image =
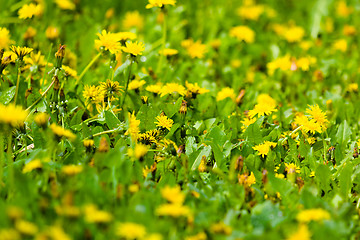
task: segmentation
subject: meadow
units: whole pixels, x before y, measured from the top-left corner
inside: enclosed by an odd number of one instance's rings
[[[268,239],[303,240],[360,239],[360,141],[359,126],[360,122],[359,73],[359,52],[360,2],[353,0],[257,0],[127,0],[119,1],[101,0],[3,0],[0,4],[0,240],[34,239],[38,240],[103,239],[136,240],[235,240]]]

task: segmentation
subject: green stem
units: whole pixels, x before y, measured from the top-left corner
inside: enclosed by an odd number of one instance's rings
[[[116,128],[114,129],[108,130],[94,134],[91,136],[94,137],[99,136],[105,134],[112,133],[120,130],[118,129],[120,128]]]
[[[15,64],[17,65],[17,77],[16,88],[14,100],[14,104],[16,105],[18,93],[20,80],[20,63]]]
[[[35,106],[47,93],[51,88],[55,82],[55,79],[54,79],[49,86],[45,91],[40,97],[41,98],[39,98],[30,106],[25,110],[27,111],[31,110],[31,108]]]
[[[75,84],[76,85],[78,84],[81,79],[82,79],[85,74],[89,69],[96,61],[101,55],[101,52],[99,52],[91,61],[85,68],[81,73]]]
[[[3,180],[3,172],[4,160],[3,156],[4,158],[4,144],[2,131],[0,131],[0,189],[2,188]]]
[[[45,79],[47,70],[48,64],[51,54],[53,46],[53,42],[51,42],[49,54],[48,54],[45,67],[43,75],[41,84],[40,89],[42,89],[42,88],[45,83]]]
[[[161,50],[162,52],[164,51],[166,43],[167,33],[167,27],[166,18],[166,14],[167,13],[163,12],[164,16],[163,23],[163,27],[162,44]],[[161,70],[162,66],[162,62],[164,57],[164,54],[162,53],[161,52],[158,64],[156,73],[159,74]]]
[[[128,87],[130,81],[132,68],[133,60],[131,60],[129,68],[130,68],[129,71],[128,77],[127,80],[125,87],[124,97],[123,98],[122,102],[120,106],[120,109],[122,109],[125,102],[125,99],[127,95]]]
[[[8,138],[8,142],[7,157],[8,163],[7,161],[8,173],[8,180],[9,184],[8,189],[9,189],[8,196],[9,198],[11,196],[11,192],[15,191],[14,190],[14,172],[13,165],[12,148],[12,130],[11,128],[9,134]]]

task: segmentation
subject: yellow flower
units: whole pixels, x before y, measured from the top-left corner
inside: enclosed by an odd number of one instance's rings
[[[93,147],[95,143],[93,139],[87,139],[83,140],[83,143],[84,147],[89,148]]]
[[[155,122],[156,126],[159,127],[168,129],[170,131],[171,128],[174,122],[173,121],[173,120],[164,115],[161,115],[156,117],[157,122]]]
[[[303,223],[307,223],[311,221],[316,221],[329,220],[331,217],[329,213],[329,212],[320,208],[316,208],[314,209],[310,209],[302,210],[302,211],[298,213],[296,218],[299,222]]]
[[[25,235],[33,236],[34,235],[38,232],[38,227],[34,224],[30,222],[23,220],[17,220],[15,224],[15,228],[21,233]]]
[[[265,9],[263,5],[244,5],[246,6],[242,6],[237,10],[237,14],[244,19],[255,20],[255,21],[259,19],[260,15],[265,11]]]
[[[213,223],[210,228],[210,231],[215,234],[219,234],[230,235],[232,232],[232,228],[224,223],[225,222],[219,222],[217,223]]]
[[[305,34],[305,30],[301,27],[296,26],[292,26],[292,27],[286,29],[284,33],[283,32],[283,36],[288,42],[292,43],[301,41]]]
[[[292,163],[288,164],[290,163],[285,163],[285,170],[288,174],[299,173],[300,173],[300,168],[295,165],[297,164]]]
[[[120,86],[119,82],[115,81],[111,81],[110,79],[107,79],[106,82],[101,82],[100,85],[100,91],[102,95],[104,98],[108,98],[108,101],[112,101],[118,98],[116,97],[120,95],[121,95],[122,91],[123,93],[122,86]]]
[[[110,213],[102,210],[98,210],[96,206],[92,204],[89,204],[84,206],[85,221],[89,223],[107,223],[111,221],[112,221],[113,217]]]
[[[58,28],[51,26],[49,26],[46,30],[45,35],[46,33],[46,36],[48,39],[53,40],[59,37],[59,32]]]
[[[252,171],[250,175],[246,174],[243,174],[238,176],[238,180],[240,184],[246,186],[244,187],[249,187],[254,184],[256,183],[256,179]]]
[[[185,240],[206,240],[208,239],[206,234],[203,232],[201,232],[193,236],[186,237]]]
[[[244,133],[247,128],[249,126],[255,122],[256,120],[256,118],[253,118],[245,117],[241,122],[243,125],[241,128]]]
[[[163,86],[162,86],[161,82],[157,82],[159,83],[153,85],[149,85],[146,87],[146,91],[158,94],[162,90]]]
[[[134,33],[130,32],[118,32],[120,33],[115,33],[118,38],[119,41],[125,41],[130,39],[131,40],[136,38],[138,36]]]
[[[349,25],[345,25],[343,29],[343,31],[344,35],[349,36],[355,35],[356,33],[356,28],[353,26]]]
[[[123,22],[123,26],[125,29],[129,29],[133,27],[135,27],[139,29],[139,30],[143,29],[144,21],[144,19],[142,15],[137,11],[133,11],[131,12],[127,12],[125,15]]]
[[[134,151],[134,155],[136,159],[139,159],[145,156],[148,151],[149,147],[146,145],[140,144],[136,144]]]
[[[187,52],[191,58],[204,58],[204,54],[207,52],[206,45],[201,43],[201,41],[199,40],[195,42],[191,39],[189,39],[188,42],[184,42],[185,44],[182,43],[182,45],[187,51]]]
[[[149,2],[146,6],[147,9],[155,7],[157,7],[161,8],[166,5],[170,5],[174,6],[176,2],[176,0],[149,0]]]
[[[159,51],[159,54],[166,56],[172,56],[178,54],[178,50],[174,49],[166,48],[164,49]]]
[[[134,79],[136,80],[131,81],[128,86],[128,89],[131,90],[138,89],[144,85],[145,83],[146,85],[146,81],[144,80],[140,80]]]
[[[132,42],[130,41],[125,43],[125,47],[122,47],[122,51],[131,54],[133,56],[142,55],[142,53],[145,49],[145,47],[144,43],[140,42],[141,43],[136,42]]]
[[[258,151],[258,155],[262,155],[260,156],[265,157],[267,154],[268,156],[269,151],[271,147],[275,147],[277,144],[278,143],[274,143],[269,141],[265,141],[264,143],[257,145],[251,148],[255,149],[254,150]]]
[[[353,8],[352,7],[348,7],[346,1],[342,0],[337,3],[337,9],[336,7],[337,13],[337,15],[341,17],[347,17],[353,12]]]
[[[352,92],[358,92],[358,90],[359,88],[357,83],[352,83],[348,85],[347,90],[347,91]]]
[[[269,73],[269,75],[273,75],[276,69],[280,69],[283,71],[290,70],[291,68],[292,63],[289,55],[285,55],[285,56],[278,58],[267,64],[267,68]]]
[[[198,169],[199,172],[205,172],[207,169],[207,160],[205,154],[204,157],[203,155],[199,166]]]
[[[0,125],[2,124],[6,124],[11,126],[14,127],[23,126],[26,119],[28,115],[28,112],[22,109],[22,107],[11,104],[5,106],[0,103],[0,113],[4,113],[2,114],[0,114]]]
[[[80,165],[63,165],[62,170],[63,173],[67,175],[72,176],[76,175],[82,172],[83,171],[83,167]]]
[[[163,238],[161,234],[155,233],[153,233],[148,235],[143,239],[150,240],[163,240]]]
[[[50,125],[50,127],[54,134],[59,138],[64,137],[72,141],[76,139],[76,135],[74,134],[69,130],[65,129],[60,126],[58,126],[54,123]]]
[[[316,63],[316,58],[312,57],[303,57],[296,60],[296,65],[297,67],[302,69],[302,71],[308,71],[310,66],[310,65]]]
[[[221,91],[220,90],[217,94],[216,100],[219,101],[220,101],[227,98],[232,98],[230,99],[235,100],[236,96],[234,91],[233,89],[229,87],[227,87],[223,88]]]
[[[10,33],[8,29],[0,27],[0,49],[4,49],[8,47],[12,42],[10,39]]]
[[[55,2],[60,9],[67,10],[74,10],[76,9],[76,5],[72,1],[68,0],[55,0]]]
[[[39,169],[43,167],[42,163],[40,159],[35,159],[33,160],[29,161],[31,162],[26,163],[22,171],[22,173],[26,173],[30,172],[35,169]]]
[[[237,26],[230,29],[230,36],[233,37],[237,38],[240,41],[244,41],[247,43],[253,43],[255,39],[255,33],[253,30],[246,26]]]
[[[248,114],[250,118],[254,118],[257,115],[259,117],[266,115],[270,115],[272,113],[277,111],[276,106],[276,105],[269,101],[270,102],[262,102],[258,104],[255,105],[254,109],[250,110]]]
[[[140,132],[139,128],[140,122],[140,120],[136,119],[135,112],[131,113],[133,114],[128,113],[129,117],[129,127],[126,133],[124,134],[126,135],[130,134],[130,136],[134,139],[132,140],[136,140],[138,135]]]
[[[334,50],[338,50],[342,52],[346,52],[347,50],[347,41],[344,39],[340,39],[334,42],[332,47],[333,47]]]
[[[309,104],[309,108],[311,108],[306,110],[306,111],[310,116],[313,120],[314,120],[324,129],[326,129],[326,125],[330,122],[327,119],[326,113],[321,110],[318,105],[316,105],[310,106]]]
[[[286,239],[289,240],[311,240],[311,234],[306,224],[301,224],[296,232],[291,235]]]
[[[36,5],[32,3],[28,4],[26,4],[21,7],[18,11],[19,18],[22,19],[32,18],[34,16],[38,16],[42,14],[43,10],[43,9],[42,5]]]
[[[174,186],[176,187],[165,186],[165,187],[161,189],[161,194],[163,198],[167,200],[171,203],[176,204],[183,204],[185,199],[185,195],[183,194],[179,185]]]
[[[142,225],[136,223],[126,222],[124,223],[118,223],[116,229],[116,235],[123,238],[127,240],[144,239],[144,238],[146,235],[146,228]]]
[[[193,98],[195,98],[193,97],[199,94],[203,94],[208,92],[210,91],[204,88],[202,88],[197,84],[199,83],[189,83],[187,80],[185,84],[185,85],[187,89],[187,94],[185,95],[190,96]]]
[[[77,73],[77,71],[73,69],[68,66],[64,65],[62,65],[62,68],[65,72],[66,76],[70,76],[76,79],[78,78]]]
[[[161,97],[166,96],[164,95],[170,94],[177,93],[183,96],[186,94],[186,90],[185,87],[176,83],[167,83],[165,86],[161,87],[159,93]],[[149,91],[148,88],[147,90]]]
[[[319,125],[321,124],[317,122],[313,119],[305,121],[304,120],[302,127],[303,131],[307,132],[305,133],[309,132],[313,134],[317,133],[315,132],[322,133],[322,125]]]
[[[23,69],[25,70],[29,69],[31,70],[29,71],[34,71],[30,69],[34,69],[35,69],[41,73],[46,65],[45,56],[41,54],[41,52],[36,53],[36,54],[33,52],[31,52],[29,56],[26,56],[25,55],[24,60],[25,65]],[[48,62],[48,66],[52,66],[52,64]]]
[[[50,226],[46,231],[46,236],[51,237],[52,240],[71,240],[71,239],[60,226]]]
[[[191,212],[189,207],[177,204],[162,204],[155,210],[156,215],[160,216],[164,216],[179,217],[184,216],[186,217],[191,216]]]
[[[100,87],[91,85],[87,85],[84,87],[83,94],[83,95],[86,100],[87,101],[93,103],[97,103],[102,101],[104,96],[101,93]]]
[[[101,33],[97,33],[97,36],[100,38],[97,40],[95,40],[95,46],[98,50],[101,46],[102,47],[106,50],[108,50],[113,54],[117,53],[121,48],[119,36],[115,33],[111,33],[106,31],[107,30],[103,30]]]
[[[20,234],[14,229],[0,229],[0,235],[2,240],[18,240],[22,239]]]
[[[31,53],[33,50],[32,48],[24,47],[15,46],[12,46],[11,45],[10,50],[16,54],[18,58],[22,60],[24,57],[25,56]]]

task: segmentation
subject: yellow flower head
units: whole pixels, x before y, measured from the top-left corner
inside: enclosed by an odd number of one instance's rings
[[[230,36],[233,37],[237,38],[240,41],[244,41],[247,43],[253,43],[255,39],[255,33],[253,30],[246,26],[237,26],[230,29]]]
[[[5,105],[0,104],[0,113],[0,125],[3,124],[15,127],[23,126],[26,119],[28,115],[28,112],[22,109],[22,107],[11,104],[5,106]]]
[[[257,115],[259,117],[266,115],[270,115],[272,113],[277,111],[276,106],[273,102],[269,101],[270,102],[262,102],[258,104],[255,105],[254,109],[250,110],[248,114],[249,114],[250,118],[254,118]]]
[[[93,139],[87,139],[83,140],[83,143],[84,147],[89,148],[93,147],[95,143]]]
[[[295,165],[297,164],[292,163],[288,164],[290,163],[285,163],[285,171],[289,174],[300,173],[300,168]]]
[[[259,19],[260,15],[265,11],[265,7],[262,5],[244,5],[246,6],[241,6],[237,11],[237,13],[240,17],[244,19],[255,20],[255,21]]]
[[[155,122],[156,126],[159,127],[168,129],[170,131],[171,128],[174,122],[173,121],[173,120],[162,114],[161,115],[156,117],[157,122]]]
[[[193,97],[199,94],[203,94],[209,92],[209,90],[204,88],[202,88],[197,84],[199,83],[189,83],[187,80],[185,84],[185,85],[187,89],[187,94],[185,95],[190,96],[193,98],[195,98]]]
[[[55,2],[60,9],[67,10],[75,10],[76,8],[76,7],[75,3],[69,0],[55,0]]]
[[[146,81],[144,80],[138,80],[136,79],[132,81],[129,84],[128,88],[129,90],[133,90],[141,88],[145,83],[146,85]]]
[[[139,128],[140,122],[140,120],[136,119],[135,113],[134,111],[131,115],[129,112],[129,127],[126,133],[124,134],[126,135],[130,134],[131,137],[135,140],[140,132]]]
[[[292,26],[292,27],[287,28],[283,34],[283,36],[288,42],[292,43],[296,42],[300,42],[304,36],[305,34],[305,30],[301,27],[296,26]]]
[[[10,39],[10,33],[8,29],[0,27],[0,49],[3,49],[8,47],[12,42]]]
[[[297,214],[296,220],[297,219],[300,223],[307,223],[311,221],[316,221],[329,220],[331,217],[329,213],[329,212],[320,208],[316,208],[314,209],[309,209],[303,210]]]
[[[31,53],[33,50],[32,48],[24,47],[15,46],[11,46],[10,49],[10,50],[16,54],[19,59],[23,59],[24,57],[25,56]]]
[[[195,42],[191,39],[187,39],[189,40],[185,40],[182,42],[182,46],[187,50],[187,52],[191,58],[204,58],[205,53],[207,52],[207,48],[205,44],[202,44],[200,40],[199,40]]]
[[[220,101],[226,98],[230,98],[234,100],[235,100],[236,96],[234,91],[233,89],[229,87],[227,87],[223,88],[221,91],[220,90],[217,94],[216,100],[219,101]]]
[[[262,144],[260,144],[253,147],[254,150],[258,151],[258,155],[262,155],[260,156],[265,157],[267,154],[268,156],[269,151],[271,147],[274,147],[278,144],[273,142],[267,141],[266,141]]]
[[[177,93],[183,96],[186,94],[186,90],[185,87],[179,84],[175,83],[168,83],[163,87],[161,88],[159,92],[161,97],[162,97],[168,94],[172,94]]]
[[[324,129],[326,129],[326,125],[330,122],[327,119],[326,113],[321,110],[318,105],[316,105],[310,106],[309,104],[309,108],[311,108],[306,110],[306,111],[310,116],[310,117],[318,123]]]
[[[158,94],[163,88],[162,84],[160,83],[162,82],[158,82],[158,83],[153,85],[149,85],[146,87],[146,91]]]
[[[18,11],[19,18],[22,19],[32,18],[34,16],[38,16],[42,14],[43,10],[43,9],[42,5],[36,5],[32,3],[28,4],[26,4],[21,7]]]
[[[178,50],[174,49],[166,48],[164,49],[159,51],[159,54],[166,56],[172,56],[178,54]]]
[[[144,21],[144,19],[142,15],[137,11],[133,11],[131,12],[127,12],[123,21],[123,27],[126,29],[130,29],[133,27],[135,27],[139,29],[139,30],[143,29]]]
[[[240,122],[244,125],[240,128],[243,130],[244,133],[247,128],[249,126],[255,122],[256,120],[256,118],[252,118],[246,117]]]
[[[117,99],[117,96],[121,95],[122,91],[123,93],[122,86],[120,86],[119,82],[115,81],[110,81],[112,80],[108,79],[104,82],[100,83],[100,90],[104,98],[108,98],[109,101],[113,101],[113,100]]]
[[[57,27],[49,26],[46,30],[45,34],[48,39],[53,40],[59,37],[59,29]]]
[[[135,223],[128,222],[124,223],[118,223],[116,229],[116,235],[123,238],[127,240],[144,239],[144,238],[146,235],[146,228],[142,225]]]
[[[185,240],[206,240],[208,239],[206,234],[204,233],[206,232],[201,232],[197,234],[192,236],[186,237]]]
[[[311,234],[306,224],[300,224],[298,230],[294,233],[290,235],[287,239],[288,240],[311,240]]]
[[[96,206],[92,204],[89,204],[84,206],[85,221],[89,223],[107,223],[111,221],[112,221],[113,217],[109,212],[97,209],[97,207]]]
[[[120,33],[115,33],[118,38],[119,41],[123,41],[135,39],[138,36],[134,33],[130,32],[118,32]]]
[[[185,194],[183,194],[179,185],[174,186],[176,187],[165,186],[165,187],[161,189],[161,193],[162,197],[169,201],[170,203],[177,204],[183,204],[185,199]]]
[[[337,15],[341,17],[347,17],[353,12],[353,8],[348,6],[347,5],[346,1],[342,0],[337,3],[337,9],[336,7],[337,13]]]
[[[334,42],[332,47],[333,47],[334,50],[338,50],[342,52],[346,52],[348,47],[347,41],[344,39],[340,39]]]
[[[238,180],[240,184],[246,186],[244,187],[249,187],[254,184],[256,183],[256,179],[252,171],[250,175],[246,174],[243,174],[238,176]]]
[[[87,101],[91,103],[97,103],[102,101],[103,99],[103,95],[101,93],[100,87],[91,85],[87,85],[84,87],[83,94],[83,95],[86,100]]]
[[[37,34],[37,30],[30,26],[29,26],[23,36],[23,37],[25,40],[32,39]]]
[[[23,169],[22,173],[26,173],[30,172],[35,169],[39,169],[42,168],[42,163],[40,159],[35,159],[33,160],[29,161],[31,162],[26,163]]]
[[[77,71],[73,69],[68,66],[64,65],[62,65],[62,68],[65,72],[66,76],[70,76],[74,78],[75,79],[77,79],[78,78]]]
[[[63,173],[70,176],[76,175],[82,172],[83,171],[83,167],[80,165],[63,165],[62,169],[62,173]]]
[[[101,46],[102,47],[106,50],[108,50],[113,54],[117,53],[121,48],[119,36],[115,33],[111,33],[106,31],[107,30],[103,30],[101,33],[97,33],[97,36],[100,38],[97,40],[95,40],[95,45],[98,50]]]
[[[145,47],[144,43],[140,42],[141,43],[136,42],[132,42],[130,41],[125,43],[125,47],[122,47],[122,50],[123,52],[131,54],[133,56],[142,55],[142,53],[145,49]]]
[[[215,234],[219,234],[230,235],[232,232],[232,228],[224,223],[225,222],[219,222],[217,223],[213,223],[210,228],[210,231]]]
[[[19,220],[15,222],[15,228],[21,233],[25,235],[31,236],[35,235],[38,231],[38,227],[33,223],[23,220]]]
[[[76,139],[76,135],[69,130],[65,129],[60,126],[58,126],[54,123],[50,125],[50,128],[57,137],[60,137],[58,138],[64,137],[72,141]]]
[[[170,203],[172,204],[163,204],[159,206],[156,210],[156,215],[161,216],[170,216],[175,218],[183,216],[187,217],[191,216],[191,212],[189,207],[180,204],[176,204]]]
[[[146,6],[147,9],[155,7],[157,7],[161,8],[166,5],[170,5],[174,6],[176,2],[176,0],[149,0],[149,2]]]

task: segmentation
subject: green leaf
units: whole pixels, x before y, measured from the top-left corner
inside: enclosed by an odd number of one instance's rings
[[[351,134],[352,132],[346,120],[344,120],[344,122],[340,125],[336,134],[336,139],[337,143],[338,143],[342,146],[343,150],[345,146],[350,139]]]
[[[340,185],[340,191],[344,198],[347,199],[348,199],[348,195],[350,190],[352,186],[351,177],[353,170],[353,165],[352,163],[348,161],[342,170],[340,174],[340,179],[339,177]]]
[[[263,118],[259,118],[256,122],[247,127],[247,128],[245,132],[245,136],[247,136],[248,140],[252,143],[256,145],[256,144],[260,144],[262,141],[262,136],[260,130],[260,126],[259,126],[262,122]]]
[[[114,74],[114,78],[116,78],[119,74],[123,73],[128,66],[130,66],[131,62],[130,60],[126,60],[121,66],[117,68]]]
[[[328,167],[328,166],[321,164],[320,163],[316,169],[315,173],[316,175],[316,179],[318,184],[325,192],[326,193],[331,189],[330,187],[330,183],[331,173]]]
[[[118,128],[121,124],[121,122],[115,115],[112,111],[105,111],[105,119],[106,123],[109,128],[109,129],[113,129]]]
[[[193,163],[191,169],[192,170],[194,171],[195,170],[198,168],[201,162],[202,157],[205,156],[207,159],[210,156],[211,152],[211,147],[209,146],[205,146],[201,151],[197,151],[190,155],[189,160],[191,165],[191,163]]]
[[[16,86],[12,86],[14,87],[10,87],[7,91],[3,92],[0,92],[0,102],[6,105],[6,104],[10,103],[13,98],[15,95]]]

